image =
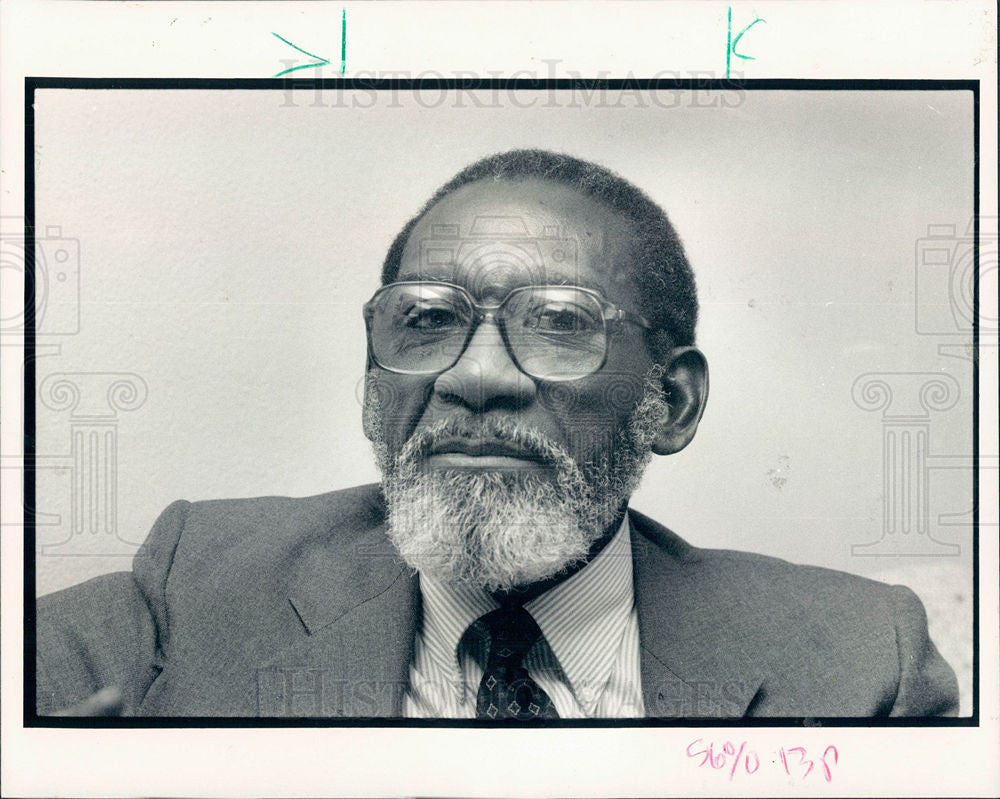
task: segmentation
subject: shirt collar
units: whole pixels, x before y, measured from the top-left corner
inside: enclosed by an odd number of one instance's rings
[[[592,714],[615,661],[625,626],[634,606],[632,554],[627,513],[614,537],[590,563],[567,579],[524,605],[541,629],[577,700],[588,715]],[[501,606],[490,594],[480,589],[438,582],[421,574],[419,582],[423,604],[422,636],[428,654],[445,674],[450,674],[461,692],[461,669],[458,657],[458,645],[467,628],[481,616]]]
[[[557,659],[575,697],[587,715],[592,715],[618,655],[622,636],[634,605],[632,553],[627,513],[615,536],[589,564],[567,579],[525,605],[539,626]]]
[[[461,670],[458,658],[458,645],[467,628],[481,616],[499,607],[499,603],[488,593],[480,589],[438,582],[420,573],[419,582],[422,600],[422,635],[428,654],[444,673],[452,676],[454,683],[461,687]]]

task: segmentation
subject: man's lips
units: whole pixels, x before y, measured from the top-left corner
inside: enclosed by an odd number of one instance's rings
[[[475,438],[459,438],[455,437],[434,443],[428,450],[428,455],[434,455],[448,453],[459,453],[472,456],[504,456],[530,460],[539,460],[538,456],[530,451],[497,439]]]
[[[545,464],[542,459],[535,453],[512,444],[494,439],[472,438],[451,438],[434,443],[427,451],[428,465],[437,468],[506,469],[542,468]]]

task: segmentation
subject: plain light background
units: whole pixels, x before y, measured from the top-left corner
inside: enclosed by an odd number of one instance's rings
[[[136,91],[46,90],[36,93],[36,211],[38,227],[79,243],[79,333],[40,339],[37,383],[59,373],[133,374],[149,388],[143,405],[117,414],[115,533],[72,537],[70,414],[37,402],[38,509],[49,523],[38,527],[37,591],[47,593],[101,573],[130,568],[127,553],[142,541],[159,512],[174,499],[314,494],[378,479],[359,420],[365,339],[360,307],[377,287],[380,263],[395,233],[435,189],[462,166],[488,153],[518,147],[543,147],[598,161],[635,183],[666,209],[683,241],[699,281],[702,313],[697,336],[712,369],[708,408],[694,444],[675,457],[654,459],[632,504],[697,545],[749,550],[911,584],[929,606],[933,635],[960,675],[971,654],[971,527],[933,525],[934,535],[962,547],[958,558],[852,558],[850,547],[882,536],[882,418],[852,402],[851,388],[858,375],[871,372],[946,373],[963,388],[955,407],[932,417],[932,453],[968,457],[972,448],[971,362],[939,352],[939,344],[967,344],[971,337],[916,334],[916,252],[930,225],[953,225],[963,234],[973,213],[972,98],[971,92],[708,92],[579,96],[567,92],[395,95],[266,91]],[[971,509],[971,469],[931,485],[930,516]]]

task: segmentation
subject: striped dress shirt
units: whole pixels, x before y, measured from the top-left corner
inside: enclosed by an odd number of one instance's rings
[[[638,622],[634,599],[632,554],[627,514],[612,540],[585,568],[524,605],[544,634],[526,654],[523,666],[551,699],[561,718],[633,718],[645,715],[641,687]],[[477,694],[489,650],[489,637],[479,618],[500,605],[487,591],[440,583],[421,576],[422,617],[415,641],[404,708],[406,718],[475,718]]]

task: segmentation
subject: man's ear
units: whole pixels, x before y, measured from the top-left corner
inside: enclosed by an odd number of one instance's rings
[[[653,443],[653,452],[659,455],[667,455],[675,453],[687,446],[693,438],[707,402],[709,383],[707,359],[700,350],[692,346],[673,348],[662,378],[663,387],[669,408],[661,420],[658,431]]]

